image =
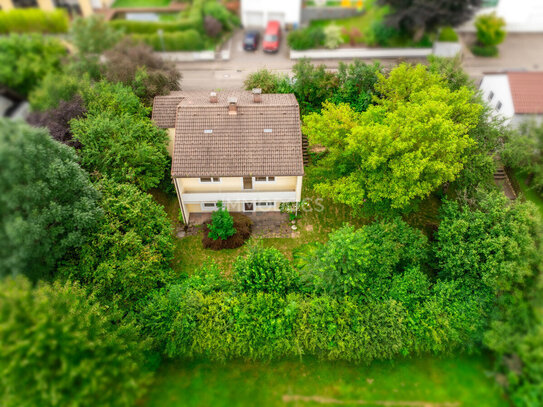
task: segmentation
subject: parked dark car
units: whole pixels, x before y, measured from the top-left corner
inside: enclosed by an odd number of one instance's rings
[[[277,52],[279,48],[281,32],[281,27],[279,21],[269,21],[265,33],[263,43],[263,48],[264,52]]]
[[[255,51],[258,47],[258,46],[260,35],[258,31],[247,31],[244,38],[243,45],[243,49],[247,51]]]

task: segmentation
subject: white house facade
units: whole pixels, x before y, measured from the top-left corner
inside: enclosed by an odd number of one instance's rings
[[[543,121],[543,72],[507,72],[499,73],[485,74],[480,85],[481,92],[484,99],[493,109],[496,115],[500,115],[505,118],[514,126],[528,120]]]
[[[269,21],[279,21],[283,29],[286,24],[293,25],[298,25],[301,23],[302,5],[302,0],[241,0],[241,15],[242,25],[246,28],[264,28]]]

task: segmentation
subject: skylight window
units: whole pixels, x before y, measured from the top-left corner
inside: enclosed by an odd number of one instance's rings
[[[205,129],[204,132],[206,134],[212,134],[213,132],[213,130],[211,129]]]
[[[266,133],[272,133],[272,129],[267,128],[263,130],[265,134]]]

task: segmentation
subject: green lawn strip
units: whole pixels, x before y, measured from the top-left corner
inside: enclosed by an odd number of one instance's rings
[[[223,364],[206,361],[187,361],[168,364],[158,371],[156,380],[146,402],[141,404],[146,407],[235,406],[319,406],[324,398],[329,404],[360,405],[355,402],[366,401],[456,403],[460,406],[495,407],[505,407],[509,404],[502,398],[499,386],[485,373],[490,367],[485,356],[462,356],[444,359],[429,357],[391,362],[376,362],[368,366],[337,362],[325,362],[310,358],[299,361],[288,360],[268,363],[258,362],[231,361]]]
[[[520,172],[516,172],[515,174],[522,193],[526,199],[532,201],[538,208],[543,217],[543,197],[534,190],[529,187],[526,183],[527,176]]]
[[[172,0],[116,0],[111,7],[114,8],[135,8],[156,7],[168,7]]]

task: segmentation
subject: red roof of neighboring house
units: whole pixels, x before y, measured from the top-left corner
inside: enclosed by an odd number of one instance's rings
[[[543,114],[543,72],[507,72],[515,111],[516,114]]]

